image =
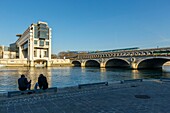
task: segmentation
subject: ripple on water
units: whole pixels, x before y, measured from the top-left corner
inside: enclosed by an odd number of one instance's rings
[[[3,92],[15,90],[18,90],[18,86],[17,81],[21,74],[25,74],[28,79],[28,80],[32,80],[32,88],[34,88],[34,86],[38,79],[39,74],[44,74],[47,78],[49,85],[49,87],[62,87],[75,86],[79,84],[90,83],[101,82],[105,81],[112,82],[127,79],[149,78],[158,78],[162,76],[170,77],[170,73],[163,73],[162,71],[158,70],[136,70],[120,69],[107,68],[105,69],[95,68],[91,68],[71,67],[55,67],[41,68],[37,68],[19,67],[21,68],[15,67],[10,67],[6,68],[0,69],[0,91]]]

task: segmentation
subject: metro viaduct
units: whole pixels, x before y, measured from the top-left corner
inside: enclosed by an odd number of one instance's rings
[[[71,59],[71,61],[74,66],[89,67],[98,67],[103,68],[114,67],[118,67],[136,69],[145,69],[158,68],[162,68],[163,64],[169,61],[170,61],[170,48],[157,48],[153,49],[145,49],[124,51],[108,52],[102,52],[90,54],[81,55],[83,54],[78,54],[76,58]]]

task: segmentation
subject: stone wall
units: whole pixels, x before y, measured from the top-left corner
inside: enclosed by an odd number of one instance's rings
[[[0,64],[7,66],[29,66],[27,59],[0,59]],[[51,62],[51,66],[72,66],[72,65],[70,61],[70,59],[52,59]]]
[[[0,64],[7,66],[27,66],[27,59],[21,59],[23,60],[19,59],[0,59]]]
[[[70,59],[52,59],[51,62],[51,66],[72,66],[71,61],[70,63]]]

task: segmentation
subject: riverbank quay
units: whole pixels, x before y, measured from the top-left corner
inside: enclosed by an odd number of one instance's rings
[[[170,113],[170,106],[170,81],[150,80],[143,80],[143,82],[132,82],[121,84],[119,82],[113,83],[109,83],[108,86],[104,85],[99,85],[83,87],[80,89],[76,87],[59,88],[57,93],[49,93],[35,94],[15,96],[10,98],[4,97],[0,97],[0,113]]]

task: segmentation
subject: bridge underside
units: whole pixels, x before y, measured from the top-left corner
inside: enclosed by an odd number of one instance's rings
[[[167,62],[168,61],[170,60],[168,59],[158,58],[154,58],[152,59],[148,59],[143,61],[139,63],[137,68],[140,69],[151,69],[158,68],[162,68],[163,64]]]
[[[81,67],[81,63],[78,61],[73,61],[72,63],[74,67]]]
[[[85,67],[100,67],[100,65],[97,61],[93,60],[88,60],[85,65]]]
[[[119,59],[112,59],[108,61],[107,62],[105,66],[107,68],[129,68],[130,66],[129,65],[126,61]]]

